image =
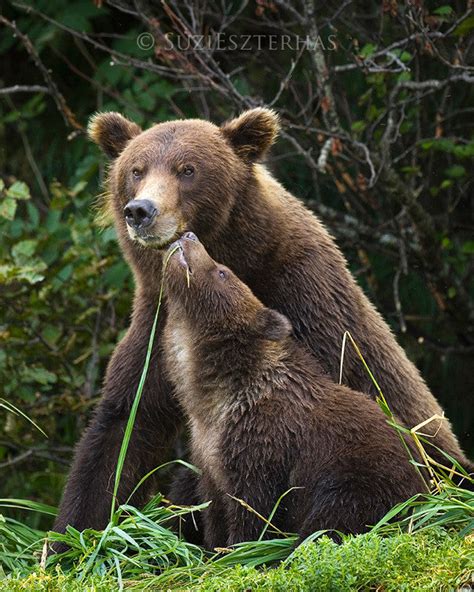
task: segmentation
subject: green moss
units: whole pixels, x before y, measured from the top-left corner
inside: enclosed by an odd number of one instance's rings
[[[53,574],[37,571],[24,578],[6,578],[0,581],[0,592],[116,592],[118,589],[117,580],[96,577],[92,577],[83,582],[77,579],[72,575],[67,575],[60,573]]]
[[[326,537],[297,549],[291,558],[274,569],[260,570],[238,566],[216,576],[208,575],[202,577],[200,582],[188,587],[182,585],[171,589],[191,590],[198,592],[246,591],[295,592],[366,590],[433,592],[455,590],[462,584],[470,581],[474,574],[474,540],[468,537],[464,539],[455,534],[436,529],[426,533],[414,535],[402,534],[388,538],[382,538],[374,533],[347,539],[343,545],[337,545]],[[153,590],[164,589],[159,580]]]

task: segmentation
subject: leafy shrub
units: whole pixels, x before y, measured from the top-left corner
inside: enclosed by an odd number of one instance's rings
[[[53,441],[62,443],[58,455],[53,453],[54,445],[47,443],[39,433],[31,430],[25,422],[11,414],[3,416],[5,441],[0,442],[0,461],[12,448],[19,455],[24,448],[32,450],[32,456],[43,460],[35,466],[36,471],[53,471],[53,460],[66,461],[69,447],[75,442],[89,410],[98,395],[106,361],[126,326],[133,287],[130,272],[119,251],[112,228],[102,229],[95,224],[91,204],[95,201],[86,189],[87,181],[81,181],[71,191],[56,182],[51,187],[51,202],[44,212],[31,200],[28,186],[17,181],[3,188],[0,197],[0,282],[4,303],[0,332],[0,380],[5,398],[36,419]],[[41,498],[49,490],[49,500],[57,502],[58,492],[54,471],[50,478],[55,485],[50,492],[44,478],[41,483]],[[30,496],[40,495],[33,476],[26,484]],[[4,496],[17,487],[13,478],[4,486]]]

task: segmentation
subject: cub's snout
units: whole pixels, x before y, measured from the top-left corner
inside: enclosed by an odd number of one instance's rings
[[[196,242],[199,242],[199,240],[197,236],[192,232],[187,232],[185,233],[184,233],[180,240],[188,240]]]

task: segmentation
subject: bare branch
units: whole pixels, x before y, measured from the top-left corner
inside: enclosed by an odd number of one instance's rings
[[[397,84],[392,92],[394,95],[402,89],[406,89],[420,91],[427,90],[425,89],[439,90],[450,84],[458,82],[464,82],[470,84],[474,84],[474,77],[466,73],[461,73],[463,74],[454,75],[442,80],[438,80],[434,79],[421,81],[402,81]]]
[[[47,87],[39,85],[16,85],[6,88],[0,88],[0,95],[8,95],[18,93],[38,93],[36,92],[45,93],[50,93],[50,89]]]

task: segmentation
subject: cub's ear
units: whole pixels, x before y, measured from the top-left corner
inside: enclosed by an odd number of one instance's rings
[[[287,317],[272,309],[264,308],[257,313],[257,329],[259,334],[265,339],[273,341],[279,341],[291,334],[292,330],[291,324]]]
[[[276,139],[279,129],[279,120],[278,116],[274,111],[264,108],[257,108],[243,112],[240,116],[225,123],[221,127],[221,131],[232,146],[237,154],[245,161],[251,163],[260,160]]]
[[[141,133],[141,128],[118,113],[114,112],[107,112],[105,113],[98,113],[92,116],[88,125],[88,134],[90,139],[97,144],[108,157],[115,158],[119,155],[131,139]]]

